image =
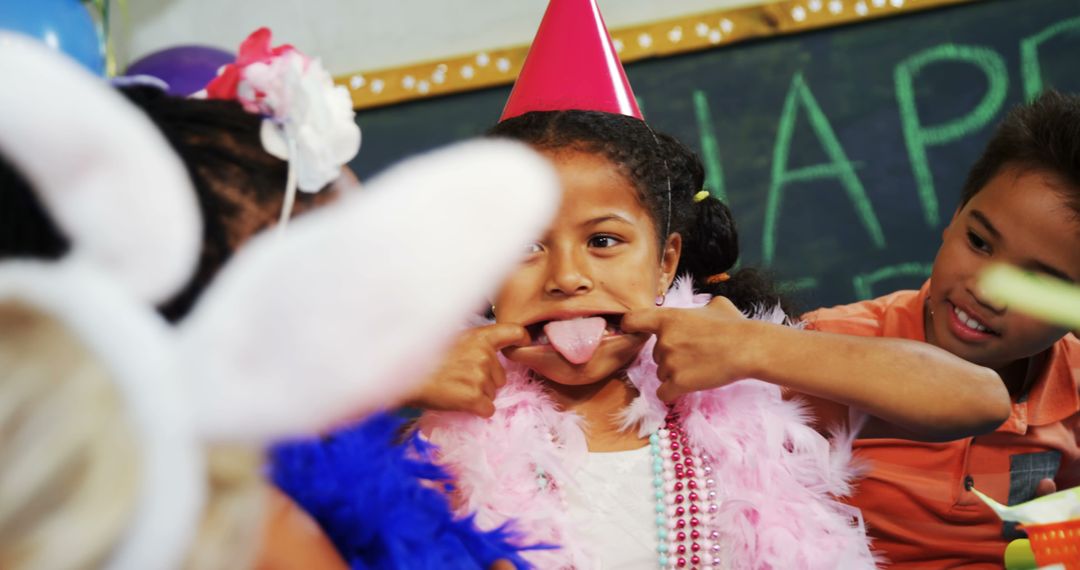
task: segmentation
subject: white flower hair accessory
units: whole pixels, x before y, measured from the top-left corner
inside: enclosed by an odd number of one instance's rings
[[[224,67],[219,75],[206,88],[206,96],[211,99],[237,100],[247,111],[265,116],[261,132],[262,145],[268,153],[289,162],[289,175],[280,224],[285,225],[291,212],[297,187],[304,192],[317,192],[339,176],[341,168],[357,154],[361,140],[360,130],[355,122],[351,99],[346,88],[336,85],[318,59],[309,58],[289,44],[271,48],[271,31],[264,27],[255,31],[241,44],[237,61]]]
[[[0,89],[0,155],[28,179],[38,200],[72,244],[60,260],[0,259],[0,305],[51,317],[82,345],[114,383],[133,431],[138,478],[136,500],[125,528],[96,566],[109,570],[175,570],[183,567],[203,516],[208,495],[205,446],[224,443],[263,446],[279,438],[318,433],[398,402],[426,376],[470,311],[519,259],[520,245],[539,237],[557,210],[560,193],[557,175],[548,160],[520,142],[488,140],[470,141],[411,159],[373,178],[365,192],[343,197],[296,222],[286,234],[257,237],[231,258],[182,324],[172,328],[152,307],[173,295],[194,273],[203,239],[197,200],[184,164],[145,114],[78,64],[36,40],[0,30],[0,77],[20,77],[17,89]],[[45,553],[84,555],[79,536],[43,546]],[[23,472],[62,474],[67,464],[42,460]],[[70,429],[76,426],[47,406],[43,413]],[[430,275],[440,275],[439,295],[430,294]],[[71,519],[49,517],[49,524],[71,524]],[[76,106],[65,100],[73,90],[80,94]],[[0,474],[17,468],[3,463]]]

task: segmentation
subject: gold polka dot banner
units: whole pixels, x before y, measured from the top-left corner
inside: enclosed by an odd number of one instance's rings
[[[650,58],[708,49],[740,42],[843,25],[955,4],[971,3],[985,0],[785,0],[777,2],[709,12],[619,29],[611,31],[614,45],[624,63]],[[338,76],[335,81],[349,88],[356,109],[365,109],[436,96],[508,84],[515,80],[528,51],[528,45],[485,51],[418,64]]]

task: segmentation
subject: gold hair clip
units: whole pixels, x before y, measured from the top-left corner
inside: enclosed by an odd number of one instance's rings
[[[716,274],[712,275],[706,278],[706,283],[711,284],[716,284],[728,281],[732,277],[726,272]]]
[[[696,203],[703,201],[710,196],[709,190],[703,189],[695,194],[692,200]]]

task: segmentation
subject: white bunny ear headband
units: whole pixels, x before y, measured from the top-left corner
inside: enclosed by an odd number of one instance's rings
[[[374,410],[410,390],[409,380],[425,373],[473,308],[482,306],[508,271],[520,260],[521,244],[538,237],[554,214],[560,195],[558,181],[548,161],[521,143],[478,139],[404,161],[369,181],[362,193],[352,194],[296,220],[285,234],[265,234],[249,242],[220,273],[179,331],[182,352],[190,363],[191,383],[201,391],[200,424],[215,437],[253,439],[316,430],[328,421]],[[303,381],[303,399],[294,393]],[[237,421],[236,410],[243,408],[243,421]]]
[[[177,568],[182,562],[200,515],[205,495],[202,447],[207,442],[238,440],[261,444],[280,435],[310,433],[392,403],[417,382],[466,316],[518,258],[521,245],[539,234],[556,210],[559,182],[547,161],[520,144],[503,141],[473,141],[404,162],[373,180],[367,190],[298,219],[286,234],[255,239],[226,266],[180,329],[168,328],[149,305],[182,286],[198,254],[199,217],[182,167],[147,120],[105,85],[59,55],[31,41],[0,32],[0,73],[24,79],[17,90],[0,90],[0,150],[26,174],[45,206],[72,240],[72,253],[57,263],[0,262],[0,303],[16,302],[49,314],[80,338],[112,374],[137,425],[142,452],[140,498],[134,520],[106,567],[113,569]],[[54,131],[55,112],[32,123],[13,118],[32,114],[59,84],[86,103],[74,115],[76,137],[67,123]],[[134,195],[147,192],[147,164],[166,167],[154,173],[155,199],[141,200]],[[125,229],[124,240],[106,240],[97,235],[111,225]],[[101,177],[87,185],[79,172],[88,169]]]
[[[310,58],[288,44],[271,48],[271,30],[264,27],[253,32],[240,46],[237,61],[224,67],[218,77],[209,83],[203,93],[210,99],[237,100],[248,112],[263,115],[261,138],[264,149],[273,156],[288,161],[289,167],[285,198],[278,226],[284,228],[288,220],[294,203],[296,190],[315,193],[339,177],[341,168],[357,154],[361,140],[360,128],[355,124],[351,97],[345,87],[335,85],[332,78],[317,59]]]
[[[188,280],[198,261],[202,242],[201,220],[197,200],[184,166],[152,122],[96,77],[79,69],[78,64],[46,48],[33,39],[5,31],[0,34],[0,72],[8,78],[0,92],[0,152],[16,164],[71,245],[70,256],[91,261],[119,278],[141,299],[154,303],[168,299]]]
[[[0,304],[15,304],[54,317],[98,359],[121,394],[129,419],[137,429],[139,486],[135,508],[124,538],[115,548],[106,567],[112,569],[179,568],[198,526],[206,493],[203,444],[193,423],[192,408],[171,343],[172,332],[148,305],[133,298],[111,277],[92,264],[70,260],[60,263],[13,261],[0,263]]]

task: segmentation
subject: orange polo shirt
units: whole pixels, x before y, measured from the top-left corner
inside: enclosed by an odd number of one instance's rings
[[[1014,504],[1033,499],[1037,483],[1044,478],[1056,478],[1060,489],[1079,483],[1066,475],[1080,467],[1080,398],[1076,381],[1080,375],[1080,342],[1071,333],[1051,347],[1047,366],[1027,395],[1013,402],[1010,418],[993,433],[944,443],[928,443],[897,439],[856,439],[855,456],[868,463],[869,473],[859,484],[850,502],[862,510],[876,551],[888,560],[887,568],[933,569],[944,568],[989,569],[1002,567],[1005,546],[1020,535],[1011,525],[1006,525],[967,488],[968,483],[1003,504]],[[901,291],[869,301],[815,311],[804,317],[809,328],[833,333],[898,338],[925,341],[923,309],[930,282],[917,291]]]

